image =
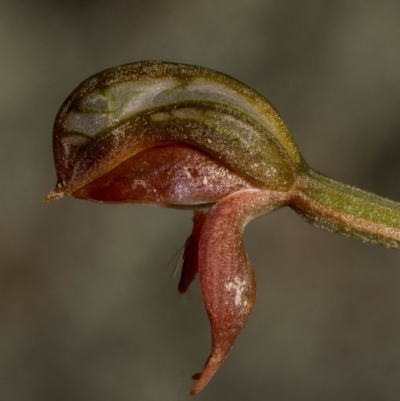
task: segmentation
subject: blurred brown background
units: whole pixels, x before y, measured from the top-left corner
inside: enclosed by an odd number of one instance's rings
[[[41,201],[55,183],[51,144],[53,118],[64,99],[83,79],[103,69],[128,62],[155,59],[196,64],[222,71],[254,87],[277,107],[293,133],[307,161],[318,170],[332,177],[400,201],[400,2],[396,0],[333,0],[274,1],[270,0],[22,1],[2,1],[0,5],[0,128],[1,177],[0,306],[0,399],[6,401],[101,400],[186,400],[192,383],[190,376],[201,369],[210,350],[210,331],[196,281],[189,298],[177,295],[177,278],[172,278],[177,259],[168,264],[190,233],[191,212],[139,206],[105,206],[69,198],[46,205]],[[246,244],[258,279],[258,297],[254,311],[229,358],[198,400],[400,400],[400,253],[326,233],[305,223],[288,208],[253,221],[245,231]]]

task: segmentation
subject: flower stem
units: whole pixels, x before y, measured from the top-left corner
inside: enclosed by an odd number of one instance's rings
[[[293,206],[296,212],[312,224],[326,230],[390,248],[400,248],[400,203],[376,195],[342,183],[329,178],[307,167],[297,180],[297,189],[294,193]]]

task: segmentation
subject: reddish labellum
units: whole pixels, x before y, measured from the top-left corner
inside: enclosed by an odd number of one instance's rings
[[[202,390],[224,361],[233,344],[243,327],[254,305],[256,288],[254,272],[243,245],[242,234],[244,227],[252,218],[285,205],[289,198],[286,193],[264,190],[253,190],[237,191],[222,199],[213,206],[204,221],[199,241],[199,271],[201,288],[212,331],[212,351],[202,372],[198,377],[198,381],[192,389],[190,394],[195,394]]]
[[[250,220],[280,207],[289,206],[309,222],[326,230],[393,248],[400,248],[400,204],[330,179],[314,171],[306,164],[282,119],[270,103],[251,88],[223,74],[204,68],[179,64],[149,61],[131,64],[106,70],[91,77],[78,86],[63,104],[55,120],[53,143],[58,182],[45,201],[50,201],[67,196],[104,203],[137,203],[161,206],[190,208],[194,210],[193,229],[184,247],[182,273],[178,288],[180,293],[186,292],[197,274],[211,327],[212,350],[202,372],[192,376],[197,381],[189,394],[196,394],[204,388],[222,364],[243,327],[254,305],[256,285],[254,273],[242,241],[242,230]]]

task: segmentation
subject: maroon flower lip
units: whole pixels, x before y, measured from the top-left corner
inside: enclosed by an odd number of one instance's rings
[[[200,235],[195,237],[199,245],[193,248],[198,256],[188,255],[191,262],[194,258],[198,268],[201,289],[205,305],[211,326],[212,336],[212,351],[202,372],[195,377],[199,379],[190,393],[195,394],[202,390],[224,361],[234,342],[241,331],[254,305],[256,288],[255,277],[250,261],[246,253],[242,239],[242,234],[244,227],[248,221],[257,216],[283,206],[287,203],[289,198],[287,193],[283,192],[253,189],[235,191],[219,201],[212,207],[207,215],[201,217],[201,228]],[[200,217],[195,217],[194,232],[198,231]]]
[[[57,185],[44,200],[49,201],[67,196],[104,203],[135,203],[172,207],[192,208],[194,212],[192,232],[184,247],[181,279],[178,286],[179,293],[186,292],[198,273],[203,300],[211,326],[212,350],[202,372],[192,376],[197,381],[189,394],[196,394],[204,388],[224,361],[247,320],[254,304],[256,291],[255,276],[242,240],[242,233],[246,224],[254,218],[288,205],[309,222],[323,229],[391,248],[400,248],[400,207],[397,203],[330,179],[312,170],[305,162],[284,122],[270,103],[255,91],[230,77],[205,68],[164,62],[148,61],[112,68],[92,76],[77,87],[66,100],[57,115],[54,127],[53,144],[57,178]]]

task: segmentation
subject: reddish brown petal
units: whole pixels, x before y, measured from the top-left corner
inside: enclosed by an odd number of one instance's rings
[[[181,143],[170,143],[150,147],[136,154],[101,177],[73,193],[73,197],[104,202],[120,202],[143,203],[165,205],[191,205],[212,203],[234,191],[245,188],[257,187],[250,179],[243,177],[208,154],[191,146]]]
[[[199,247],[199,272],[201,288],[208,316],[211,324],[212,338],[212,350],[202,373],[194,376],[198,381],[189,393],[196,394],[202,390],[218,369],[223,362],[244,325],[252,309],[255,298],[255,281],[253,271],[242,241],[242,232],[248,221],[255,217],[287,204],[290,194],[283,192],[260,190],[243,190],[234,193],[224,198],[214,205],[206,217],[201,233]]]
[[[180,281],[178,285],[178,291],[181,293],[185,293],[191,283],[194,279],[198,271],[198,248],[200,236],[201,231],[206,217],[206,213],[200,210],[194,210],[193,223],[193,227],[192,232],[185,244],[183,255],[182,271]]]

